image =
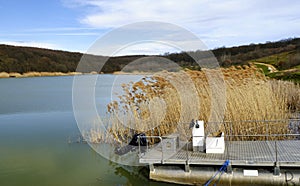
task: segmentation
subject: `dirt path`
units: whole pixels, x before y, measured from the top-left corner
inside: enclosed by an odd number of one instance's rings
[[[272,73],[274,72],[278,72],[278,71],[273,65],[264,63],[254,62],[254,64],[257,64],[267,66],[269,71]]]

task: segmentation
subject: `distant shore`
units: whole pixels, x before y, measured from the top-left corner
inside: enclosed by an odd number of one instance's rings
[[[118,75],[151,75],[155,73],[158,73],[156,72],[151,72],[137,71],[128,72],[120,71],[116,71],[111,74]],[[161,70],[160,72],[162,72]]]
[[[39,77],[56,76],[72,76],[76,75],[91,74],[97,74],[97,72],[84,73],[78,72],[70,72],[66,73],[60,72],[30,72],[22,73],[13,72],[9,73],[5,72],[0,72],[0,78],[18,78],[35,77]]]
[[[71,76],[78,75],[95,74],[99,74],[96,72],[85,73],[79,72],[70,72],[66,73],[60,72],[28,72],[24,73],[10,72],[11,73],[4,72],[0,72],[0,78],[18,78],[35,77],[60,76]],[[152,72],[141,72],[137,71],[129,72],[117,71],[109,74],[118,75],[149,75],[154,73]],[[100,74],[102,74],[101,72]]]

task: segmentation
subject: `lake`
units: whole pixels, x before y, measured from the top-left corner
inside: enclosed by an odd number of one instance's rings
[[[168,184],[155,182],[148,180],[147,170],[135,167],[125,167],[112,162],[102,157],[91,148],[88,144],[80,143],[76,143],[76,139],[80,136],[80,132],[77,126],[74,116],[72,106],[72,89],[73,77],[70,76],[66,77],[50,77],[22,78],[0,79],[0,87],[1,85],[0,97],[0,185],[9,186],[31,186],[35,185],[40,186],[61,185],[65,186],[69,185],[76,186],[121,185],[170,185]],[[97,90],[96,99],[102,106],[110,101],[111,83],[116,80],[114,75],[101,75],[103,82],[97,83]],[[100,109],[100,114],[106,111]]]

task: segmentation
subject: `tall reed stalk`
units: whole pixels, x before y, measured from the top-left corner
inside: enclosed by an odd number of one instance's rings
[[[137,82],[123,85],[124,94],[119,96],[119,101],[114,101],[107,105],[107,110],[110,116],[110,124],[107,134],[98,132],[98,135],[92,134],[102,140],[92,140],[94,141],[103,141],[111,143],[127,143],[134,133],[144,132],[149,136],[164,136],[176,132],[180,134],[181,138],[188,140],[191,136],[191,131],[188,126],[192,119],[204,120],[206,123],[205,128],[212,131],[219,130],[235,135],[277,134],[282,134],[289,133],[288,122],[277,122],[267,127],[264,122],[254,121],[257,120],[284,120],[289,118],[292,111],[299,108],[300,100],[300,91],[299,86],[289,82],[270,80],[265,77],[255,66],[241,66],[221,69],[226,87],[226,96],[218,95],[212,95],[226,102],[226,109],[224,115],[219,118],[220,125],[213,127],[209,120],[212,112],[212,96],[211,85],[207,78],[205,71],[214,74],[214,70],[191,71],[189,70],[177,72],[161,72],[152,76],[146,77]],[[187,81],[192,81],[195,91],[188,90],[180,91],[176,88],[177,84],[185,85],[191,83]],[[264,140],[264,137],[259,137],[243,138],[239,137],[234,140]],[[215,81],[213,87],[222,88],[222,81]],[[232,121],[233,125],[229,128],[223,121]],[[241,122],[250,120],[254,122]],[[195,103],[197,107],[195,110]]]

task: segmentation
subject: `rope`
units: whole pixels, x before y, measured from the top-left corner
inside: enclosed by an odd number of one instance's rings
[[[226,160],[220,169],[216,172],[214,176],[209,179],[204,185],[204,186],[208,186],[215,178],[218,174],[220,174],[218,179],[217,181],[218,183],[222,175],[226,170],[230,162],[230,160]],[[217,183],[213,184],[216,185],[216,184]]]

